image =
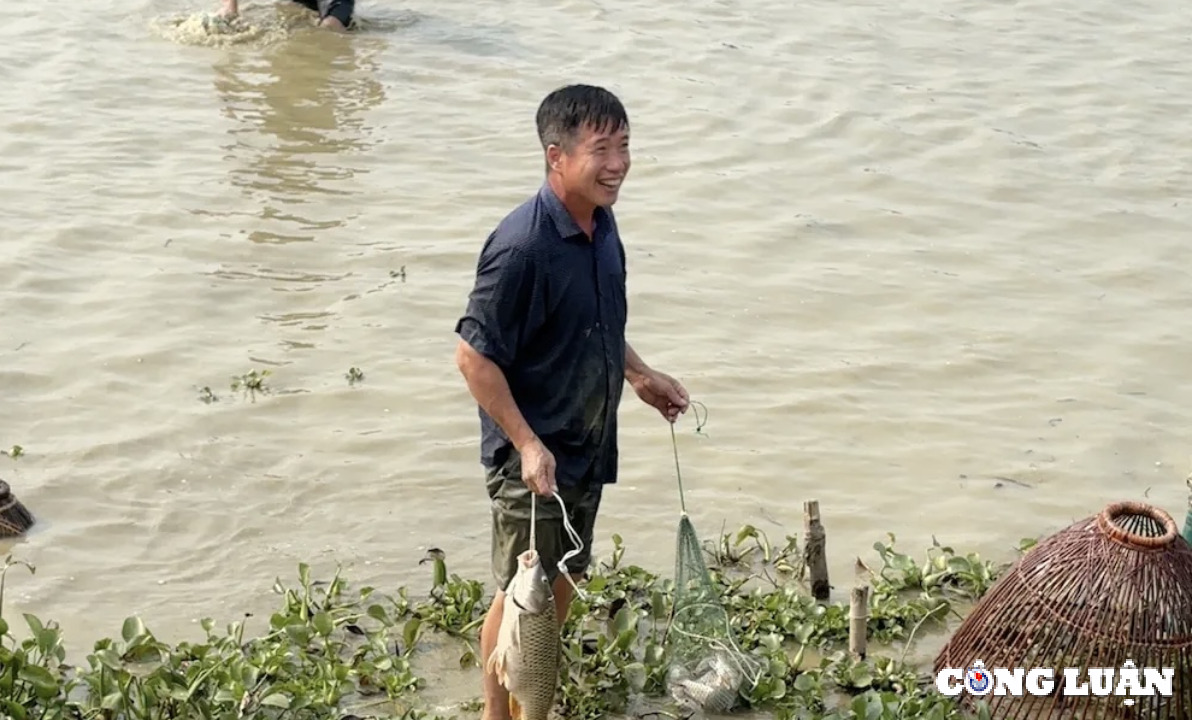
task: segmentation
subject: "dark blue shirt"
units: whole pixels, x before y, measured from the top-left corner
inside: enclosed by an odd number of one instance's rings
[[[617,410],[624,383],[625,330],[627,316],[625,255],[611,208],[597,208],[591,242],[548,185],[502,220],[483,245],[466,311],[455,328],[463,339],[502,370],[524,419],[556,458],[558,485],[566,487],[582,481],[606,483],[617,481]],[[504,431],[481,409],[481,462],[490,468],[503,463],[512,446]]]

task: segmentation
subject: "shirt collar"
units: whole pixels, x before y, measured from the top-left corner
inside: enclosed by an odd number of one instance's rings
[[[563,239],[571,239],[577,237],[586,240],[586,235],[547,182],[539,189],[539,197],[547,209],[554,223],[556,229]],[[608,226],[607,222],[608,216],[605,208],[597,207],[594,212],[593,217],[595,225],[593,232],[593,240],[598,240],[606,234]]]

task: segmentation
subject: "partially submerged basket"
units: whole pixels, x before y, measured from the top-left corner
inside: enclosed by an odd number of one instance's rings
[[[35,521],[34,517],[22,503],[13,495],[7,482],[0,480],[0,539],[20,536],[32,527]]]
[[[1167,512],[1143,503],[1122,501],[1039,542],[992,587],[943,648],[934,663],[934,670],[969,668],[978,660],[990,668],[1052,668],[1061,682],[1061,667],[1083,667],[1081,682],[1087,681],[1087,668],[1119,668],[1130,659],[1137,668],[1174,668],[1173,696],[1064,695],[1059,688],[1051,696],[987,694],[979,698],[964,690],[957,698],[971,709],[982,699],[995,719],[1136,718],[1191,719],[1192,644],[1191,639],[1192,551]]]

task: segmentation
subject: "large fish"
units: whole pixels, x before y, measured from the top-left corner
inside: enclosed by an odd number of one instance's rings
[[[543,569],[537,552],[531,549],[519,555],[517,571],[506,589],[497,645],[486,661],[485,670],[496,674],[500,682],[510,692],[510,710],[514,719],[529,720],[546,720],[553,705],[557,687],[561,645],[561,632],[557,621],[554,597],[550,583]]]

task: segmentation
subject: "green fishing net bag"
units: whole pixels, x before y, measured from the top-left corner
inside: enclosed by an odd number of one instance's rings
[[[693,711],[719,713],[727,712],[737,705],[741,693],[754,687],[765,668],[762,659],[743,651],[733,637],[727,613],[721,601],[721,593],[709,570],[693,525],[685,512],[681,518],[678,531],[672,617],[669,624],[666,648],[666,687],[673,700],[681,706]]]

